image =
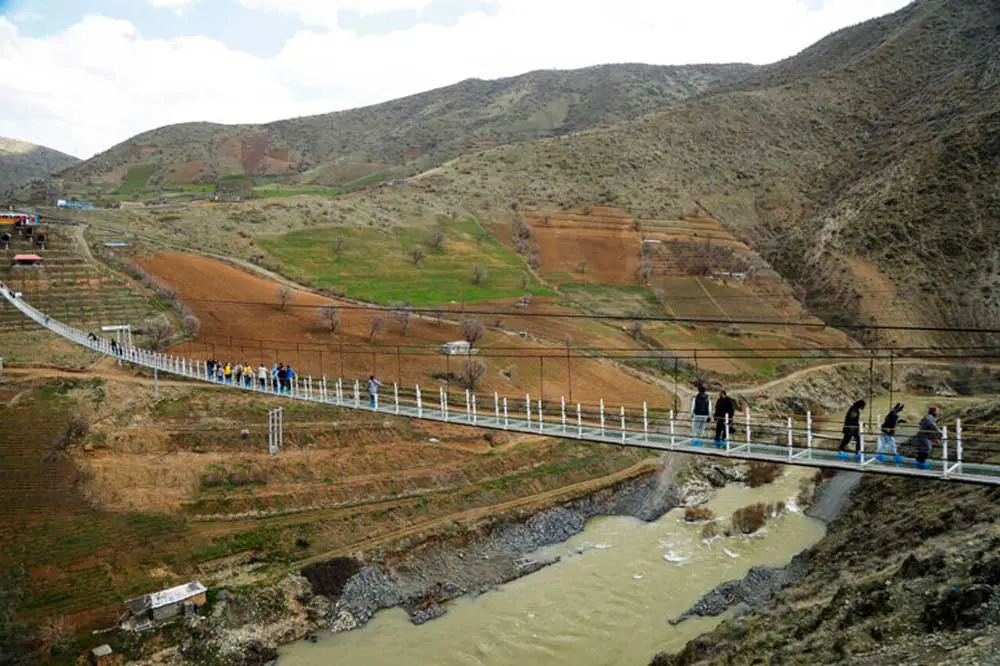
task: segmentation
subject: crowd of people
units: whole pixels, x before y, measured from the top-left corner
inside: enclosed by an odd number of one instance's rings
[[[690,410],[692,415],[691,440],[693,446],[702,446],[709,421],[714,419],[715,425],[713,445],[718,448],[725,448],[735,414],[735,402],[724,390],[720,391],[714,403],[704,386],[698,386],[698,392],[691,401]],[[938,408],[932,406],[921,420],[913,439],[916,466],[926,470],[929,466],[927,462],[935,444],[940,444],[944,433],[937,423]],[[906,460],[899,453],[896,441],[896,430],[898,425],[907,422],[900,417],[905,406],[901,403],[896,403],[882,421],[879,431],[875,453],[879,460],[885,461],[891,458],[894,463],[901,464]],[[838,453],[841,458],[848,458],[848,446],[853,442],[853,452],[856,457],[861,456],[862,414],[867,404],[865,400],[858,400],[850,406],[845,415]]]
[[[261,390],[273,390],[287,393],[291,391],[298,376],[295,370],[289,365],[277,362],[273,364],[269,370],[263,362],[255,366],[251,363],[241,363],[221,362],[215,359],[210,359],[205,363],[209,378],[221,383],[251,387],[257,384]]]

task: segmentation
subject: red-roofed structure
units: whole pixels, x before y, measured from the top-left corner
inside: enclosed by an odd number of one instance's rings
[[[35,254],[18,254],[13,257],[12,262],[12,266],[36,266],[42,263],[42,257]]]

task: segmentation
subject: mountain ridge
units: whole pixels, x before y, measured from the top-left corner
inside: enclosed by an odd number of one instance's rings
[[[11,138],[0,137],[0,194],[12,188],[20,186],[37,179],[45,178],[80,162],[79,158],[50,148]]]

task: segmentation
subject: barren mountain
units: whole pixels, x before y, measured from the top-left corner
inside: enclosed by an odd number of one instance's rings
[[[45,178],[81,161],[77,158],[52,149],[21,141],[0,137],[0,193],[6,192],[10,188],[22,185],[35,179]]]
[[[513,202],[531,200],[619,205],[642,217],[677,216],[702,205],[807,292],[809,304],[822,312],[841,311],[834,323],[866,322],[979,326],[1000,324],[1000,31],[1000,5],[969,0],[919,0],[899,12],[835,33],[793,58],[759,70],[725,89],[610,128],[492,150],[457,160],[424,179],[438,192],[485,198],[501,210]]]
[[[701,65],[671,67],[625,64],[566,71],[540,71],[490,82],[477,79],[374,106],[259,125],[225,125],[198,123],[169,126],[141,134],[89,160],[66,174],[68,181],[118,184],[132,167],[149,167],[150,184],[169,182],[211,182],[220,176],[256,174],[295,176],[307,183],[338,185],[375,173],[415,173],[471,151],[575,131],[636,117],[738,79],[754,69],[748,65]]]

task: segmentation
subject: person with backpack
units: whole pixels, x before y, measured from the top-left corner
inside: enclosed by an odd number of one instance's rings
[[[283,364],[279,363],[276,377],[278,389],[279,392],[285,392],[288,386],[288,377],[286,368]]]
[[[900,415],[904,407],[903,403],[896,403],[890,412],[886,416],[881,425],[881,429],[877,451],[877,456],[880,461],[884,461],[886,455],[891,455],[896,463],[901,462],[901,458],[898,454],[895,438],[895,432],[896,428],[899,423],[905,423],[905,420],[901,419]]]
[[[936,422],[938,411],[938,407],[932,406],[920,422],[915,439],[916,453],[916,467],[923,469],[928,469],[927,459],[930,455],[935,442],[940,442],[942,435],[942,431]]]
[[[843,431],[843,437],[839,447],[839,453],[846,454],[846,446],[853,440],[855,444],[855,454],[859,456],[861,447],[860,434],[860,424],[862,412],[866,405],[866,400],[858,400],[850,407],[845,416]]]
[[[735,414],[735,403],[732,398],[729,398],[725,390],[721,390],[718,398],[716,402],[714,416],[716,423],[713,445],[719,448],[724,448],[728,437],[728,432],[727,424],[731,424]]]
[[[383,385],[374,375],[370,375],[367,382],[367,388],[370,400],[370,406],[372,409],[376,408],[377,402],[377,390]]]
[[[286,366],[286,382],[289,392],[293,392],[296,388],[295,381],[298,375],[291,366]]]
[[[701,446],[707,423],[711,414],[711,399],[703,385],[699,385],[697,395],[692,399],[691,408],[692,419],[691,436],[691,444],[694,446]]]

